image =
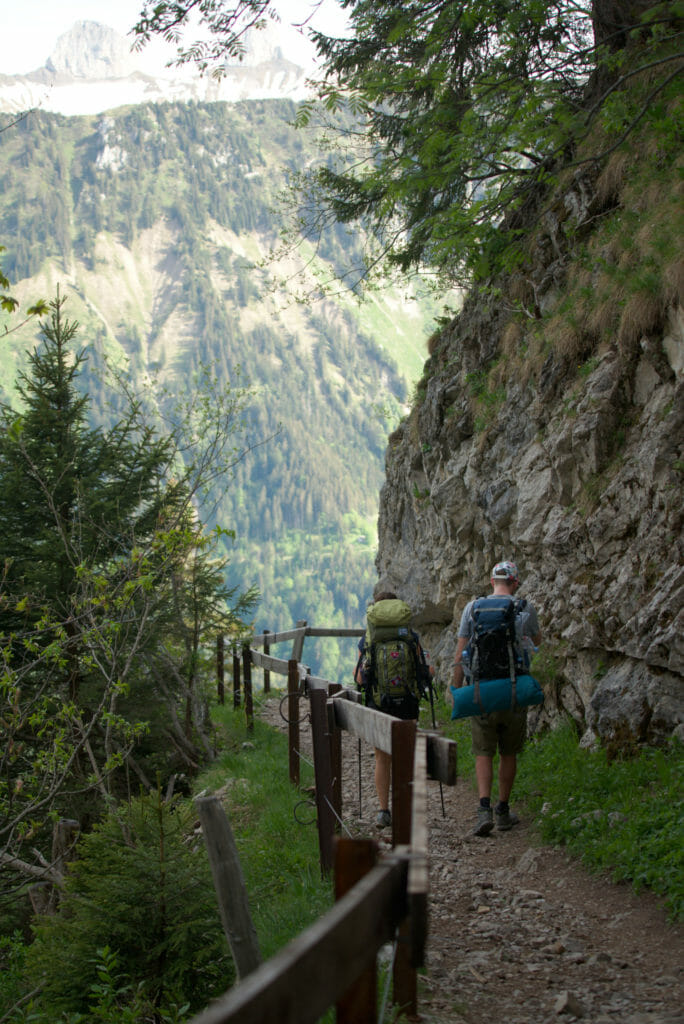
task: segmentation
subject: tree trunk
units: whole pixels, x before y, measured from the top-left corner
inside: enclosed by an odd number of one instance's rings
[[[612,51],[616,51],[625,47],[630,31],[639,25],[642,14],[655,5],[653,0],[593,0],[592,11],[592,22],[595,42],[597,46],[605,46]]]

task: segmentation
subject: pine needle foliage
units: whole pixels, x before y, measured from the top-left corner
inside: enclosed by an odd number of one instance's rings
[[[657,105],[663,89],[682,72],[682,53],[678,31],[681,5],[674,3],[540,3],[535,0],[512,4],[479,0],[394,3],[390,0],[347,0],[352,32],[344,38],[315,37],[327,71],[319,96],[326,110],[350,109],[357,120],[338,159],[308,173],[311,206],[344,223],[360,222],[373,232],[379,246],[371,256],[405,272],[427,266],[447,280],[470,284],[516,266],[521,255],[519,244],[540,214],[543,200],[567,166],[576,166],[577,153],[600,121],[611,121],[615,133],[608,148],[596,147],[583,158],[598,164],[636,128],[645,110]],[[641,110],[628,114],[624,101],[635,76],[657,65],[663,72]],[[300,110],[299,123],[306,123],[315,108],[312,103]]]
[[[42,985],[39,1008],[44,1018],[58,1019],[61,1013],[88,1013],[104,959],[96,951],[108,949],[106,960],[115,957],[113,975],[119,978],[121,1010],[134,996],[161,1011],[186,1004],[196,1012],[233,983],[234,970],[220,922],[211,875],[201,836],[193,836],[193,809],[186,804],[165,802],[157,792],[115,810],[79,844],[79,856],[72,866],[58,914],[41,919],[35,926],[35,940],[28,953],[28,973],[32,984]]]

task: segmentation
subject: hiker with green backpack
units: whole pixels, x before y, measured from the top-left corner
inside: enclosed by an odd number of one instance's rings
[[[403,720],[414,720],[418,719],[420,699],[428,692],[431,685],[431,673],[417,633],[410,628],[411,608],[393,592],[380,590],[367,610],[367,628],[365,637],[359,642],[359,656],[354,676],[357,686],[362,690],[367,706]],[[391,769],[391,755],[375,748],[375,786],[380,807],[376,820],[377,827],[381,829],[391,824],[389,797]]]
[[[524,746],[527,728],[527,706],[543,702],[543,692],[529,672],[529,652],[540,645],[541,635],[536,609],[528,600],[513,601],[521,583],[515,562],[503,561],[494,565],[491,574],[492,595],[471,601],[465,608],[460,621],[452,684],[447,688],[446,699],[452,706],[452,718],[471,717],[471,732],[479,799],[474,835],[487,836],[496,826],[499,831],[507,831],[519,822],[517,815],[510,810],[509,801],[517,769],[517,756]],[[498,749],[498,804],[492,809],[493,760]]]

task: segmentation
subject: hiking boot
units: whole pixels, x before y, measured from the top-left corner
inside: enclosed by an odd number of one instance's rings
[[[503,810],[495,809],[496,830],[504,831],[508,830],[519,823],[519,819],[517,815],[509,809]]]
[[[376,821],[376,826],[378,829],[382,829],[391,825],[391,814],[389,810],[380,810],[377,816]]]
[[[480,836],[486,836],[491,832],[494,827],[493,812],[491,807],[478,806],[477,824],[472,832],[473,835]]]

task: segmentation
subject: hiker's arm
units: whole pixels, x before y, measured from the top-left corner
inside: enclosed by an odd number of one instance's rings
[[[363,682],[362,665],[364,650],[363,648],[359,648],[359,654],[354,673],[354,680],[359,688],[363,688]]]
[[[462,686],[464,677],[462,662],[462,654],[468,644],[468,637],[459,637],[455,657],[452,682],[455,688],[459,688]]]

